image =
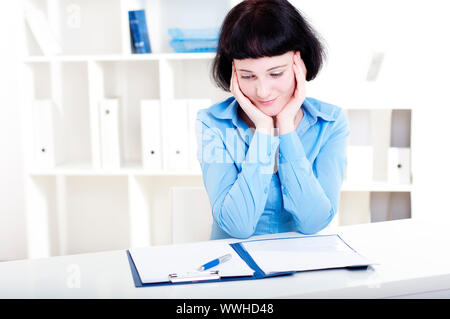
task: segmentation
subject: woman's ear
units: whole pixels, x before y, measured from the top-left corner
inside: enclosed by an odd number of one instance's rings
[[[305,76],[306,79],[307,72],[306,65],[305,65],[303,60],[302,60],[300,51],[296,51],[294,55],[294,59],[297,55],[298,56],[299,64]]]

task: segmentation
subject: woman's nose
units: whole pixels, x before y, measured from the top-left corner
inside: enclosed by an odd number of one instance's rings
[[[264,100],[265,98],[269,98],[270,92],[268,85],[268,84],[263,81],[258,81],[256,89],[256,92],[259,99]]]

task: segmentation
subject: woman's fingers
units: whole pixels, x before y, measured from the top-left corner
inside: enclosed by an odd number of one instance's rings
[[[231,83],[232,81],[232,90],[231,92],[235,97],[238,101],[241,106],[245,108],[250,104],[252,104],[248,98],[244,95],[240,89],[240,87],[237,78],[237,74],[235,69],[233,65],[233,71],[232,78]]]
[[[247,98],[241,90],[239,85],[237,73],[235,68],[233,64],[231,81],[230,86],[230,90],[233,95],[243,110],[247,115],[256,127],[270,127],[273,123],[272,119],[261,111],[253,104],[249,98]]]
[[[241,105],[244,107],[248,106],[246,104],[251,103],[248,99],[242,92],[240,89],[240,87],[237,78],[237,74],[235,69],[233,65],[232,81],[231,79],[232,85],[232,89],[230,89],[232,94],[233,94],[240,104],[244,104],[246,105]]]
[[[294,68],[296,79],[299,83],[302,80],[304,80],[304,74],[303,70],[301,66],[302,61],[303,62],[298,55],[296,55],[294,61]]]
[[[232,65],[231,79],[230,82],[230,89],[231,93],[233,93],[234,96],[234,85],[235,77],[234,73],[235,75],[234,62]]]
[[[304,93],[305,89],[306,75],[304,71],[305,67],[303,60],[300,58],[300,54],[299,53],[294,55],[294,67],[293,65],[296,81],[296,85],[295,94],[293,94],[297,97]]]
[[[307,72],[306,67],[303,60],[302,61],[301,55],[299,51],[297,51],[294,56],[294,64],[299,66],[301,70],[301,72],[306,79]]]

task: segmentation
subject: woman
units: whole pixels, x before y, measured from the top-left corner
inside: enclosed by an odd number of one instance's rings
[[[346,164],[345,156],[347,137],[349,133],[346,117],[340,108],[311,98],[305,98],[305,83],[316,76],[322,64],[324,55],[322,46],[313,30],[291,4],[284,0],[248,0],[240,3],[229,12],[222,25],[217,52],[213,66],[213,76],[218,86],[232,93],[233,97],[200,111],[197,118],[197,134],[199,145],[199,159],[202,169],[204,184],[209,196],[213,217],[211,239],[232,237],[243,238],[255,235],[293,231],[309,234],[316,233],[328,225],[336,213]]]

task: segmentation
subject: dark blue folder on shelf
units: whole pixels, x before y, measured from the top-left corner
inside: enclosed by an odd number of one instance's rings
[[[233,276],[220,276],[220,271],[216,270],[212,270],[199,272],[193,272],[189,274],[167,274],[167,279],[159,282],[143,282],[129,249],[126,251],[135,287],[142,287],[184,284],[206,282],[220,282],[242,280],[247,280],[262,279],[270,277],[291,275],[296,272],[322,269],[345,268],[367,268],[372,262],[360,255],[354,250],[338,235],[321,235],[289,237],[251,240],[228,244],[237,254],[253,271],[253,275]],[[324,263],[320,264],[320,262],[313,267],[307,262],[308,266],[294,265],[289,265],[287,267],[280,267],[280,271],[271,271],[265,272],[255,260],[258,259],[258,251],[267,247],[269,255],[272,251],[279,256],[280,251],[270,250],[277,246],[281,247],[281,252],[283,255],[283,250],[290,249],[290,253],[296,254],[298,249],[299,257],[305,250],[312,250],[306,246],[315,247],[322,251],[322,259],[324,246],[317,246],[328,239],[328,246],[331,240],[341,245],[339,249],[330,248],[330,257],[339,259],[339,254],[346,254],[354,257],[344,260],[328,261]],[[156,258],[157,262],[161,264],[161,258]],[[191,246],[187,243],[186,250],[189,250]],[[171,246],[166,246],[168,250],[169,255]],[[254,245],[258,246],[257,250],[253,250]],[[152,247],[147,247],[148,250],[151,251]],[[288,247],[295,247],[293,250]],[[291,255],[286,255],[287,259]],[[309,241],[302,240],[307,238]]]
[[[149,37],[145,12],[145,10],[137,10],[128,12],[129,18],[130,34],[130,38],[132,53],[140,53],[138,54],[147,53],[151,53],[151,47]]]

